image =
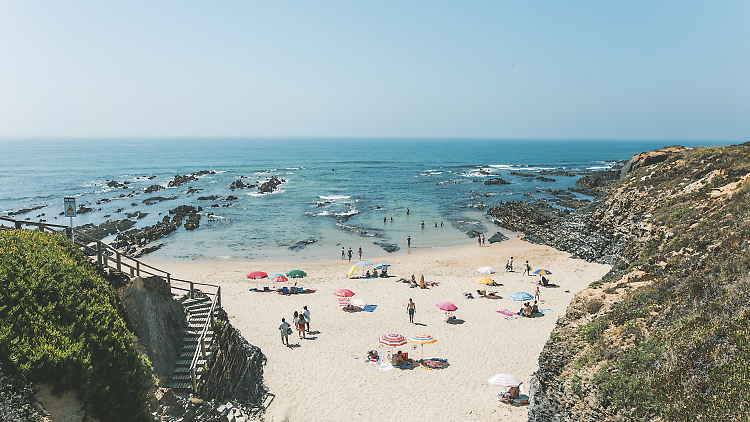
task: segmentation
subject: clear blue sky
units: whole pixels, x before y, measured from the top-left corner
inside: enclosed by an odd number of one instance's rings
[[[379,1],[375,2],[327,1],[15,1],[0,0],[0,136],[331,136],[647,139],[750,141],[750,1],[507,1]]]

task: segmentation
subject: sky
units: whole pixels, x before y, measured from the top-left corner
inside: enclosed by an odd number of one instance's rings
[[[0,1],[0,137],[97,137],[101,136],[354,137],[537,138],[749,141],[750,137],[750,1],[522,1],[394,1],[360,2],[338,1],[126,1]]]

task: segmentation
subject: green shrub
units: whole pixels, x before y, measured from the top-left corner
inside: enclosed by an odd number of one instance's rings
[[[0,231],[0,358],[0,367],[11,374],[21,374],[33,381],[41,381],[54,384],[58,390],[76,389],[82,401],[90,406],[103,420],[118,421],[146,420],[144,404],[151,373],[149,361],[137,353],[132,345],[132,333],[127,330],[124,315],[120,314],[119,297],[95,270],[90,261],[63,236],[23,230]]]
[[[590,344],[594,344],[598,340],[609,325],[609,322],[605,315],[598,318],[592,322],[588,324],[584,325],[578,327],[579,336]]]

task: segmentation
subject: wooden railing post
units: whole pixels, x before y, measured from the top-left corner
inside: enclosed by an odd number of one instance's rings
[[[203,360],[205,361],[206,360],[205,347],[204,338],[202,335],[200,338],[200,346]]]
[[[197,393],[197,383],[195,371],[195,368],[191,368],[191,376],[193,391],[193,393]]]
[[[194,299],[194,283],[192,282],[190,282],[190,296],[189,294],[190,299]]]
[[[217,307],[221,308],[221,288],[220,285],[217,289],[217,298],[216,296]]]
[[[136,275],[139,276],[140,276],[140,262],[136,260]]]
[[[66,237],[67,237],[72,240],[73,238],[73,232],[72,228],[68,227],[65,228]]]
[[[18,221],[16,221],[15,224],[15,228],[20,230],[22,227],[22,223]]]
[[[171,287],[171,282],[170,273],[166,273],[167,277],[167,282],[170,287]]]
[[[103,267],[104,265],[102,257],[102,243],[101,241],[97,241],[96,245],[97,249],[97,264]]]
[[[116,267],[118,272],[121,272],[121,254],[118,252],[116,252]]]

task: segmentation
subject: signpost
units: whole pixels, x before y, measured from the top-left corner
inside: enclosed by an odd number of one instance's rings
[[[70,217],[71,237],[72,241],[75,241],[74,237],[73,228],[73,217],[76,217],[76,205],[74,197],[64,197],[64,211],[66,217]]]

